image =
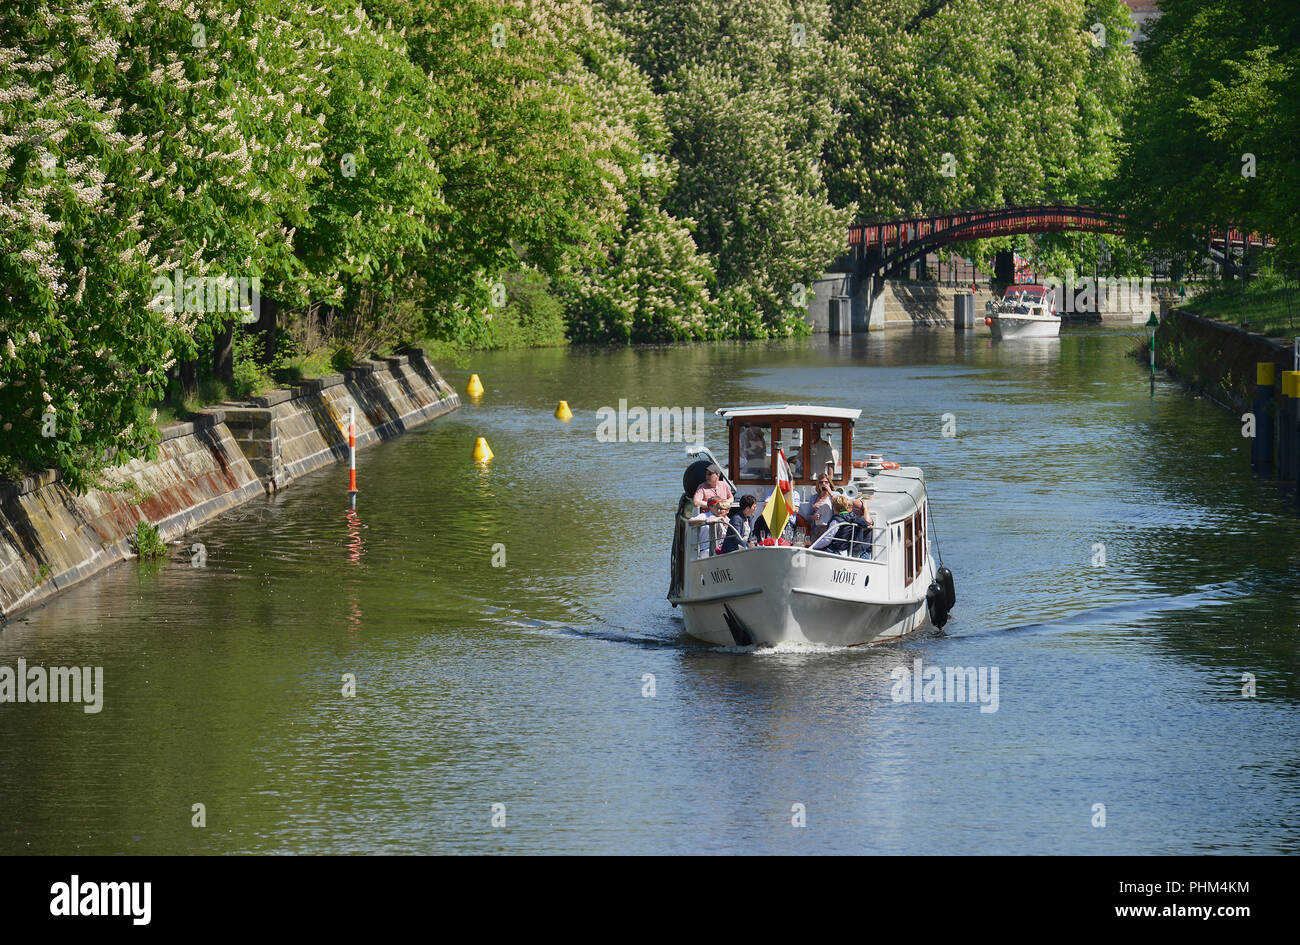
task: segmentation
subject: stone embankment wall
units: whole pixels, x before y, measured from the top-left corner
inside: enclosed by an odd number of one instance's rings
[[[356,441],[358,449],[397,435],[459,405],[458,397],[420,353],[361,363],[345,372],[307,381],[294,390],[276,390],[245,405],[228,404],[215,408],[268,491],[273,491],[322,466],[347,457],[347,423],[349,407],[356,409]]]
[[[1276,365],[1276,378],[1281,379],[1281,372],[1293,370],[1294,360],[1293,346],[1252,331],[1200,316],[1184,309],[1172,309],[1164,303],[1161,324],[1156,333],[1158,365],[1193,389],[1237,413],[1248,411],[1256,392],[1257,363],[1271,362]],[[1281,384],[1274,383],[1274,396],[1277,406],[1281,406]]]
[[[348,407],[355,407],[357,448],[392,437],[460,406],[457,395],[419,351],[381,361],[365,361],[344,373],[306,381],[297,388],[275,391],[247,402],[210,407],[196,422],[173,424],[163,430],[156,460],[138,459],[106,472],[104,486],[79,496],[64,486],[54,471],[0,486],[0,619],[42,603],[60,591],[134,554],[127,540],[142,519],[157,527],[163,540],[171,541],[194,527],[254,497],[279,489],[306,473],[347,456]]]
[[[921,326],[953,326],[954,300],[957,294],[970,294],[970,285],[954,287],[922,283],[913,283],[885,280],[883,295],[884,327]],[[986,302],[995,298],[986,287],[981,287],[975,292],[974,307],[976,331],[989,331],[984,322]]]

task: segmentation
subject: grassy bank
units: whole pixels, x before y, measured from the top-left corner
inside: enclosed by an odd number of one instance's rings
[[[1194,303],[1189,300],[1187,306],[1200,315],[1275,337],[1292,336],[1300,326],[1300,286],[1294,274],[1264,272],[1245,282],[1239,280],[1211,285],[1196,294]]]

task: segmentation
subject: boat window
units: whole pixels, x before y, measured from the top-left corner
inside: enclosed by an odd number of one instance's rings
[[[813,423],[812,428],[812,438],[809,446],[810,460],[809,477],[815,480],[826,472],[826,466],[829,462],[832,467],[831,480],[837,483],[841,481],[843,473],[842,464],[843,425],[838,423]]]
[[[913,573],[919,575],[923,573],[924,569],[925,546],[924,531],[924,516],[923,511],[918,511],[915,516],[916,524],[916,537],[914,555]]]
[[[778,425],[777,430],[777,438],[774,448],[783,450],[793,478],[797,480],[805,479],[803,450],[804,442],[804,428],[801,424],[796,426],[792,425]]]
[[[904,525],[904,537],[905,587],[912,583],[915,575],[914,568],[914,553],[913,518],[908,518]]]
[[[739,478],[751,480],[771,481],[773,466],[771,442],[772,425],[760,423],[744,423],[739,425],[739,453],[740,457]]]

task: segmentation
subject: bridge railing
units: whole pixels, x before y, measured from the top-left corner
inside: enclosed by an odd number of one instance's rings
[[[1039,205],[985,210],[955,211],[932,216],[856,223],[849,228],[849,246],[855,248],[902,248],[919,241],[933,242],[960,241],[955,234],[950,241],[940,239],[946,234],[961,233],[960,240],[976,239],[982,236],[1005,235],[1008,230],[1047,231],[1056,229],[1099,228],[1119,228],[1124,218],[1119,214],[1081,205]]]

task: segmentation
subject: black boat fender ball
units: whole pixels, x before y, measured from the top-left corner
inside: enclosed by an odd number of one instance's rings
[[[936,628],[942,628],[948,620],[948,610],[944,590],[938,581],[933,581],[929,586],[926,593],[927,607],[930,619]]]
[[[955,590],[953,576],[951,571],[945,567],[940,567],[936,574],[936,578],[943,588],[946,606],[946,611],[951,611],[955,603]]]

